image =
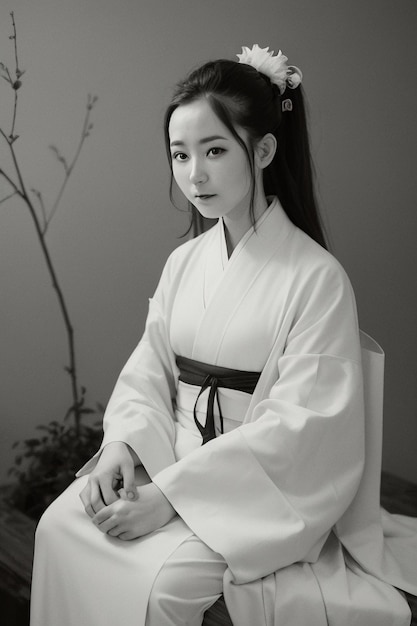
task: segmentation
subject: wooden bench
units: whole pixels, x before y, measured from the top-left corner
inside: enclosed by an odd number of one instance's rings
[[[4,499],[7,492],[4,488],[0,488],[0,591],[1,623],[5,626],[28,626],[30,588],[35,522],[20,512],[8,507]],[[403,514],[417,517],[417,485],[383,472],[381,492],[381,504],[390,512]],[[232,626],[223,599],[221,597],[206,613],[203,626]],[[412,626],[417,626],[417,597],[407,596],[413,613]]]

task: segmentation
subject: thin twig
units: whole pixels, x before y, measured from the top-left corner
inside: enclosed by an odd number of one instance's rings
[[[14,13],[13,11],[9,14],[11,15],[14,33],[13,37],[14,39],[15,60],[15,62],[17,72],[19,69],[18,57],[17,40],[17,33],[16,26],[14,18]]]
[[[21,189],[22,197],[28,195],[26,191],[24,182],[19,165],[17,159],[12,141],[10,141],[9,144],[10,151],[12,156],[12,158]]]
[[[0,126],[0,133],[5,139],[7,143],[10,143],[10,139],[9,138]]]
[[[0,174],[11,186],[14,190],[15,193],[21,196],[22,196],[22,192],[19,189],[17,185],[12,179],[4,170],[0,168]]]
[[[10,136],[11,140],[14,136],[14,132],[16,121],[17,110],[18,98],[18,90],[21,84],[20,81],[21,73],[19,67],[18,59],[17,42],[17,33],[16,26],[14,18],[14,13],[13,10],[10,14],[12,19],[13,29],[14,34],[13,34],[12,38],[14,42],[15,60],[15,65],[16,69],[15,72],[16,76],[16,80],[13,84],[14,94],[14,100],[13,117],[11,131]]]
[[[41,192],[33,188],[30,190],[34,193],[38,200],[40,206],[43,223],[42,230],[43,235],[47,234],[46,233],[47,227],[47,221],[46,210],[42,194]]]
[[[9,71],[8,67],[4,65],[4,64],[0,62],[0,69],[7,74],[5,75],[1,75],[2,78],[12,85],[13,82]]]
[[[52,145],[49,145],[50,149],[55,155],[57,159],[62,165],[65,171],[65,174],[68,175],[69,171],[69,167],[67,161],[60,152],[56,146]]]
[[[13,118],[12,123],[12,127],[10,135],[10,140],[14,140],[15,137],[14,132],[16,121],[17,111],[18,97],[18,93],[16,88],[14,91],[14,94],[15,92],[14,99]]]
[[[90,121],[91,112],[97,100],[97,97],[89,95],[88,98],[85,117],[78,146],[70,165],[54,145],[50,147],[55,153],[58,159],[63,165],[65,172],[65,176],[62,184],[45,225],[48,227],[58,208],[67,184],[81,152],[84,143],[87,137],[88,137],[93,126]]]
[[[5,197],[1,199],[0,200],[0,204],[1,204],[14,196],[18,193],[17,191],[13,191],[12,193]]]

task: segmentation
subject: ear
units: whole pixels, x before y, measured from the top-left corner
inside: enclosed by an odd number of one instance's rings
[[[261,169],[265,169],[269,165],[273,159],[277,148],[277,141],[275,137],[272,133],[268,133],[258,141],[255,147],[255,162],[257,166]]]

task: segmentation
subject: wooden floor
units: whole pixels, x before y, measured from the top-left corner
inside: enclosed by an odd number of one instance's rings
[[[0,620],[1,626],[28,626],[28,608],[35,522],[18,512],[9,508],[5,503],[0,489]],[[382,478],[381,497],[381,504],[387,511],[417,517],[417,485],[384,473]],[[204,626],[232,626],[222,601],[218,601],[206,614]],[[408,596],[408,600],[413,612],[412,626],[417,626],[417,598]]]

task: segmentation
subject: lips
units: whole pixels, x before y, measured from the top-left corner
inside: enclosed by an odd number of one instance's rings
[[[217,194],[200,194],[195,196],[197,197],[195,198],[202,200],[206,200],[211,198],[215,196]]]

